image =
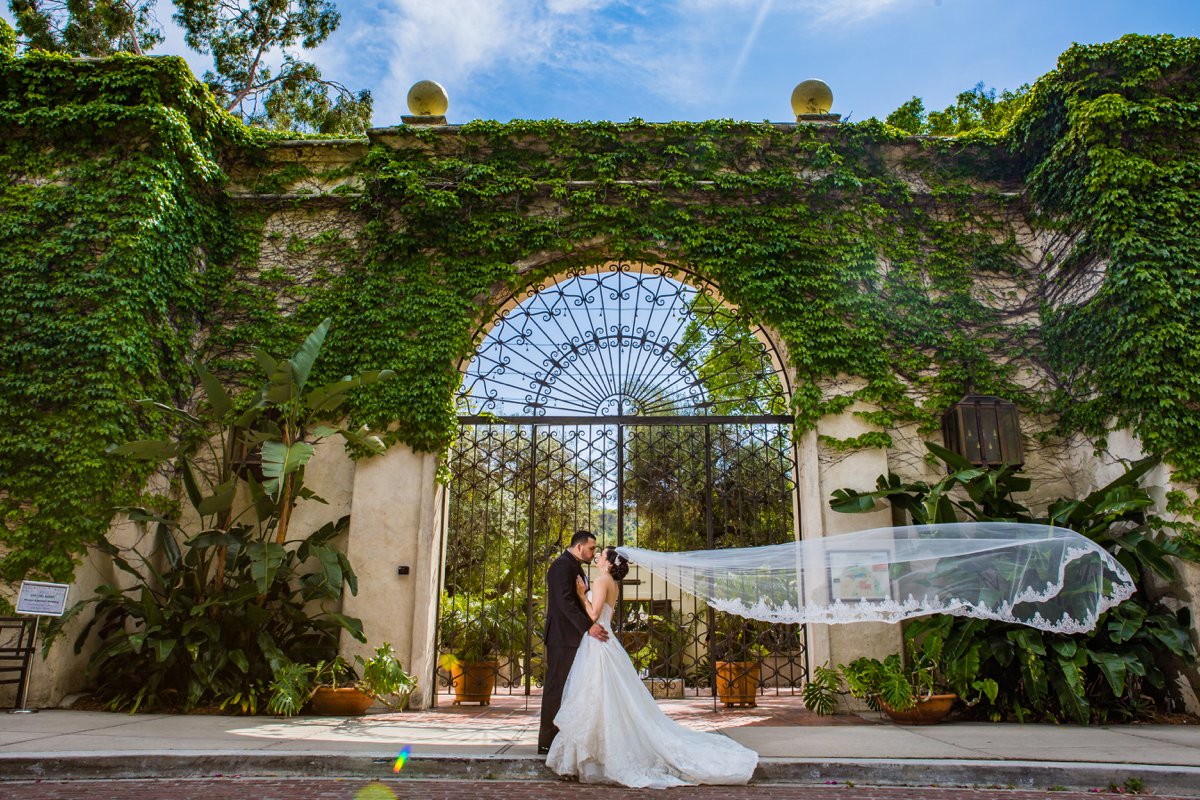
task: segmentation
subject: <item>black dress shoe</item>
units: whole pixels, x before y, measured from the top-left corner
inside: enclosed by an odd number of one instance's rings
[[[537,749],[537,753],[540,755],[548,755],[550,748],[546,747],[539,746]]]

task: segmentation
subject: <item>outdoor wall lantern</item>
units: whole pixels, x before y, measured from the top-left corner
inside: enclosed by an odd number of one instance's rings
[[[947,411],[942,418],[943,440],[947,448],[961,455],[973,464],[980,466],[997,466],[1004,464],[1018,467],[1023,465],[1023,446],[1019,427],[1018,410],[1014,403],[993,396],[967,395]]]

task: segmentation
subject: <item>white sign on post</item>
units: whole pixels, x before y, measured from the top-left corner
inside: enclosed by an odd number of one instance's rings
[[[59,617],[64,614],[70,585],[35,581],[22,581],[16,606],[16,613],[30,615]]]

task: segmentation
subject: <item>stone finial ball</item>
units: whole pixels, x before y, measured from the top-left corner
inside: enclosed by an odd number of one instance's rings
[[[793,91],[791,98],[791,104],[793,111],[797,116],[807,114],[827,114],[832,106],[833,96],[830,87],[821,80],[809,79],[798,84]]]
[[[448,96],[445,90],[439,83],[429,80],[421,80],[414,84],[410,89],[407,96],[407,102],[410,112],[416,116],[439,116],[444,115],[448,107]]]

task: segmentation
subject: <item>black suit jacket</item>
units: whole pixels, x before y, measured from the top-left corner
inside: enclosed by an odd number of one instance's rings
[[[551,565],[546,574],[547,592],[547,603],[545,639],[546,646],[577,647],[593,623],[579,602],[575,587],[577,577],[585,577],[581,563],[568,551],[564,551]]]

